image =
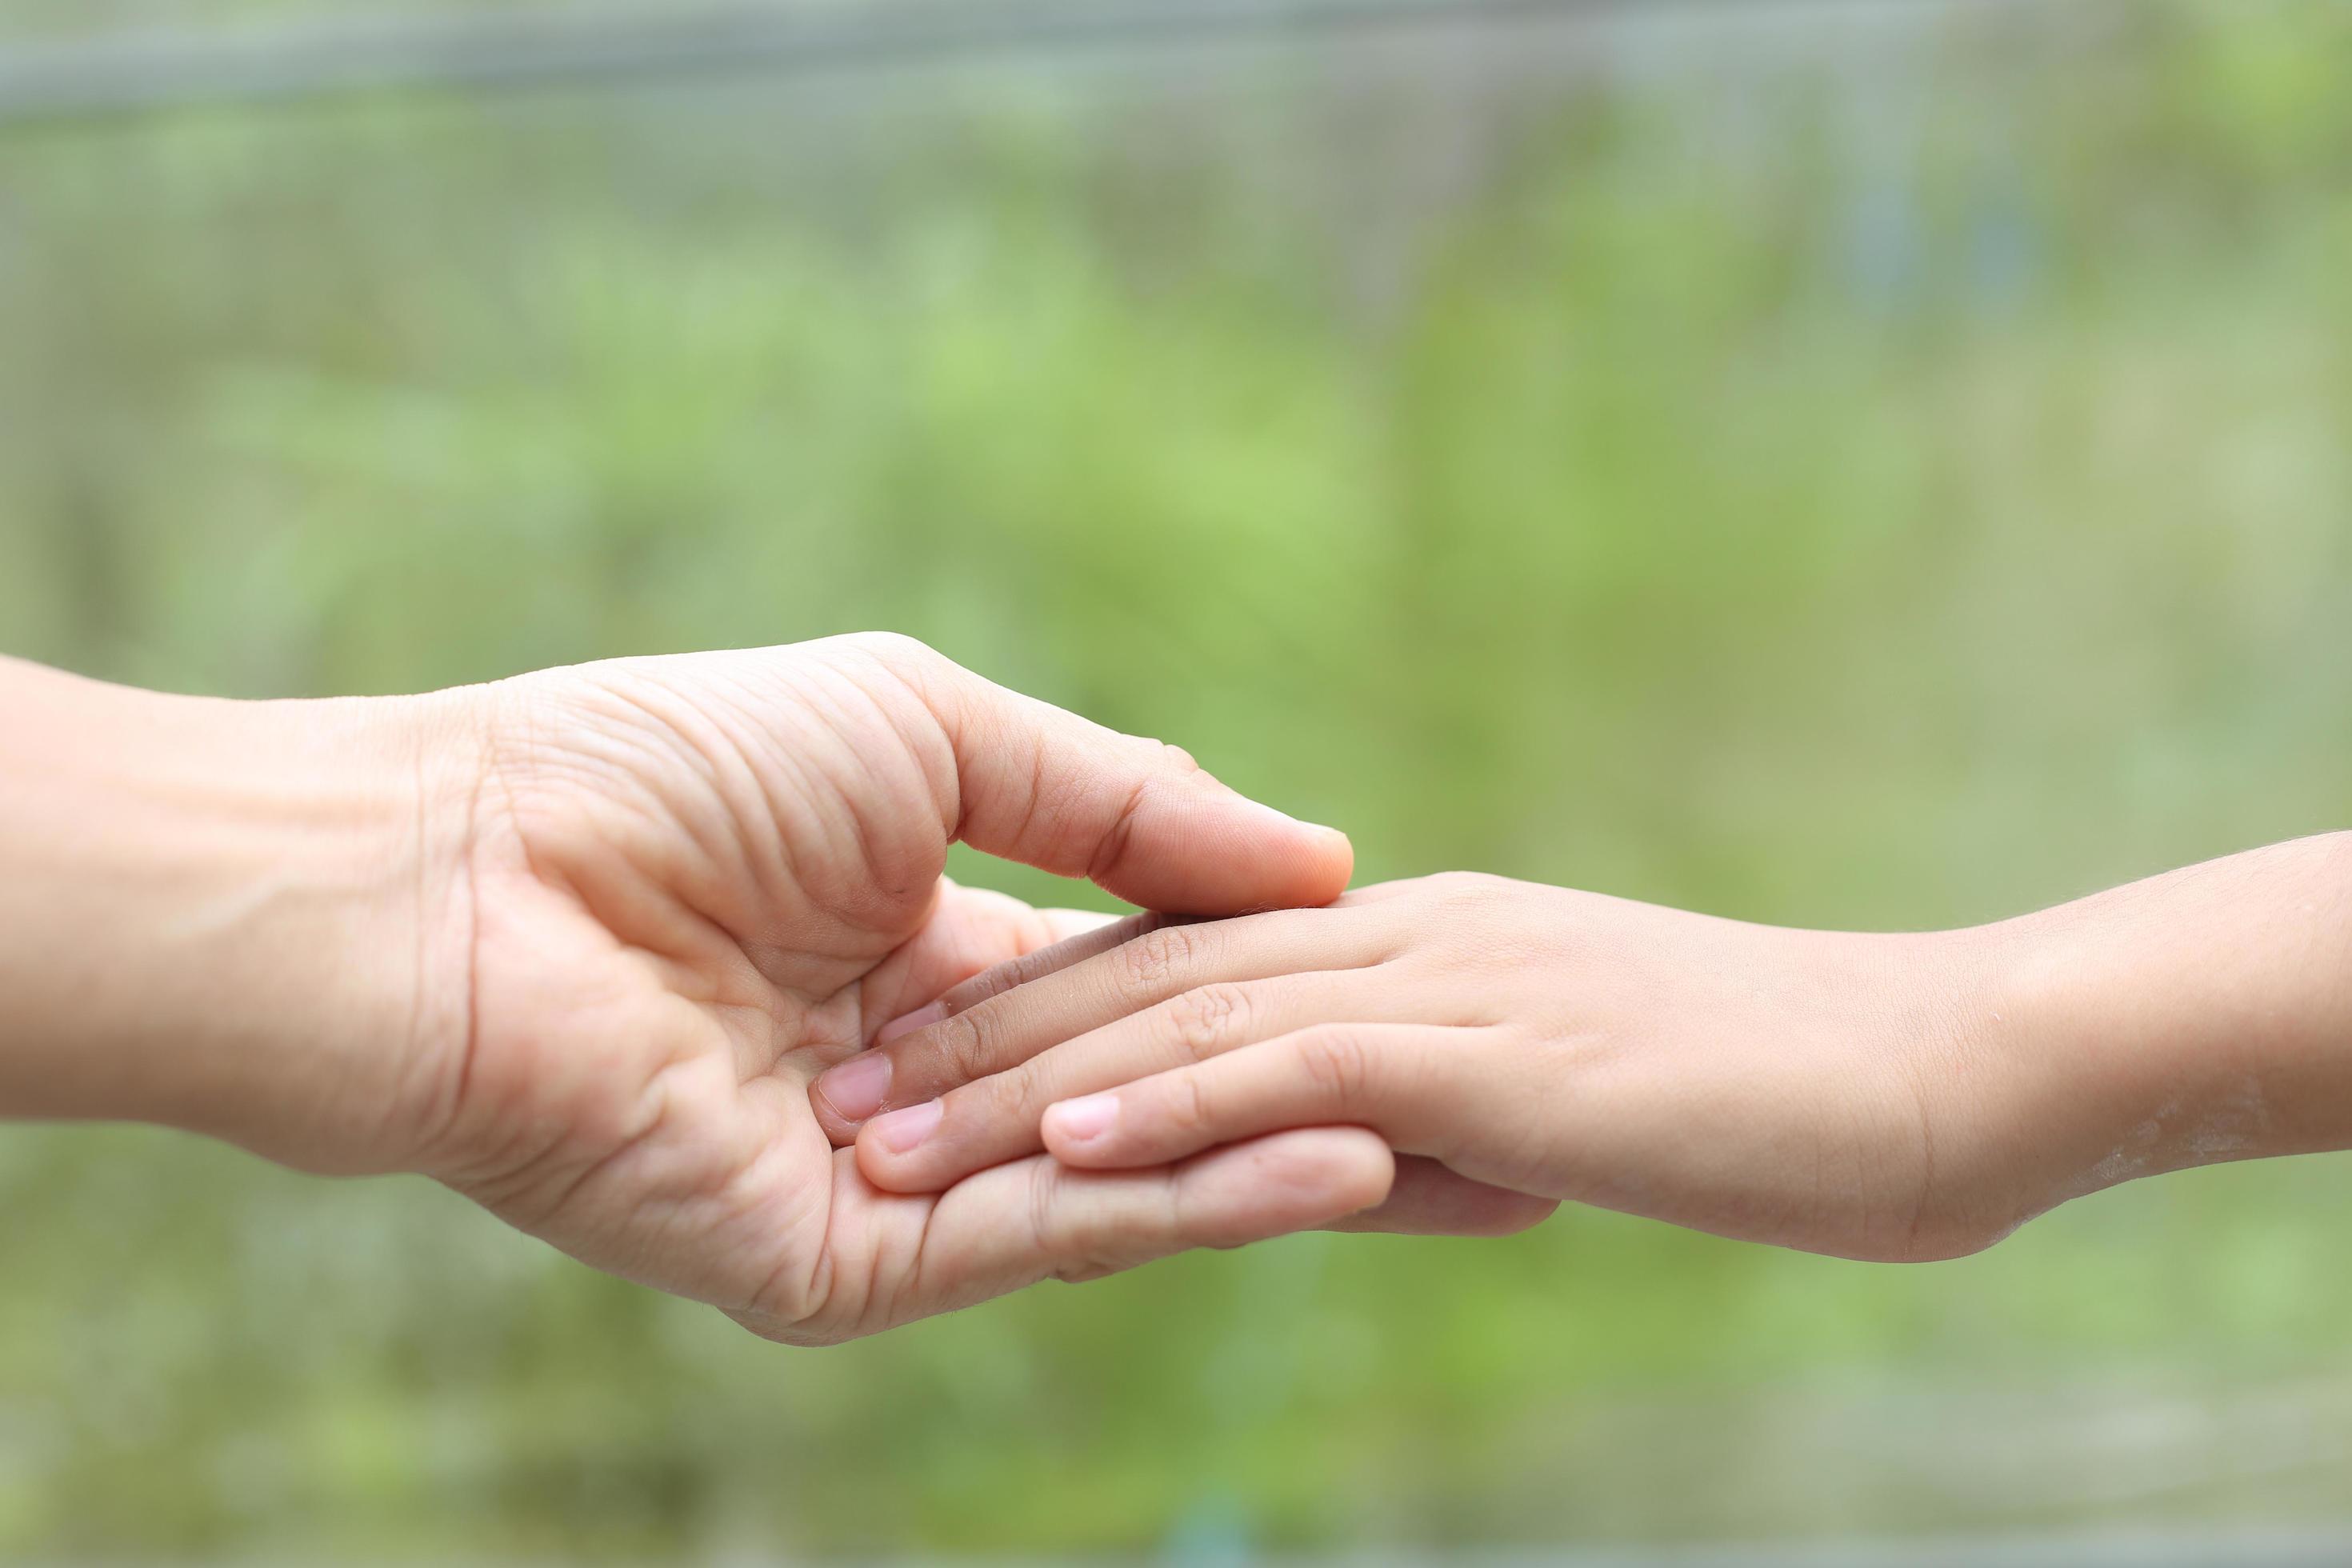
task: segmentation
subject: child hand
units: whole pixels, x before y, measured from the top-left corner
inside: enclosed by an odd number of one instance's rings
[[[1340,1124],[1369,1126],[1402,1155],[1396,1194],[1371,1223],[1397,1229],[1504,1230],[1531,1223],[1567,1198],[1733,1236],[1864,1258],[1944,1258],[1980,1248],[2065,1193],[2027,1162],[2004,1159],[1994,1107],[2025,1081],[1988,1044],[2000,1031],[1978,988],[1995,940],[1983,931],[1884,936],[1774,929],[1489,876],[1450,874],[1354,891],[1330,906],[1183,926],[1139,916],[981,975],[883,1035],[880,1047],[834,1068],[814,1089],[819,1119],[883,1190],[924,1193],[1044,1146],[1066,1165],[1092,1171],[1147,1168],[1277,1129]]]

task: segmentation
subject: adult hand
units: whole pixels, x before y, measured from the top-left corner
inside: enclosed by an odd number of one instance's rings
[[[865,635],[770,650],[612,661],[421,698],[261,705],[156,697],[15,666],[0,684],[0,717],[28,740],[0,787],[1,924],[14,939],[0,973],[21,1022],[0,1032],[0,1112],[138,1117],[220,1134],[309,1170],[425,1172],[593,1265],[719,1306],[757,1332],[798,1342],[837,1340],[978,1300],[1045,1277],[1097,1275],[1192,1245],[1232,1245],[1346,1216],[1385,1196],[1393,1162],[1371,1133],[1337,1127],[1282,1132],[1157,1173],[1075,1174],[1041,1157],[999,1166],[939,1196],[882,1193],[829,1143],[808,1086],[894,1018],[975,971],[1067,933],[1079,922],[942,881],[951,840],[1077,877],[1150,908],[1213,914],[1325,902],[1341,892],[1351,864],[1345,838],[1234,795],[1172,748],[1117,734],[987,683],[910,640]]]

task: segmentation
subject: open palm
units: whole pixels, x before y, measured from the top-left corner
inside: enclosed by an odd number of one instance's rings
[[[1328,1221],[1380,1201],[1392,1174],[1386,1146],[1357,1129],[1297,1131],[1220,1151],[1167,1173],[1080,1176],[1037,1157],[983,1172],[935,1198],[874,1189],[816,1121],[807,1092],[815,1074],[871,1041],[878,1027],[979,970],[1080,929],[1088,919],[956,887],[940,875],[953,839],[1102,886],[1148,907],[1210,914],[1329,900],[1350,869],[1345,840],[1233,795],[1171,748],[1117,734],[989,684],[908,639],[864,636],[766,650],[624,661],[546,672],[480,689],[473,715],[484,741],[480,773],[465,803],[470,1021],[441,1057],[432,1095],[429,1169],[507,1219],[600,1268],[719,1305],[756,1332],[796,1342],[835,1341],[975,1301],[1041,1279],[1103,1273],[1192,1245],[1230,1245]]]

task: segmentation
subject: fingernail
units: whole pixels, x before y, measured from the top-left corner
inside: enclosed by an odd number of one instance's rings
[[[1092,1095],[1061,1102],[1048,1108],[1045,1119],[1052,1130],[1075,1142],[1087,1142],[1108,1131],[1116,1119],[1118,1104],[1117,1095],[1106,1093]]]
[[[877,1032],[874,1042],[877,1046],[887,1044],[900,1037],[941,1020],[948,1015],[944,1002],[935,1001],[922,1007],[884,1024]]]
[[[871,1122],[868,1130],[892,1152],[906,1153],[919,1146],[938,1124],[942,1115],[941,1104],[935,1100],[891,1112]]]
[[[892,1061],[884,1054],[873,1052],[852,1058],[820,1075],[816,1082],[817,1091],[839,1119],[851,1123],[864,1121],[879,1109],[887,1094],[892,1074]]]

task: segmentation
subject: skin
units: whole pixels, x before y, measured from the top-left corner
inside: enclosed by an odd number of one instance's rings
[[[819,1115],[878,1188],[917,1194],[1044,1149],[1074,1172],[1143,1171],[1281,1128],[1350,1123],[1375,1131],[1400,1154],[1399,1193],[1443,1191],[1458,1228],[1513,1229],[1572,1199],[1727,1236],[1864,1260],[1924,1261],[1976,1252],[2059,1203],[2138,1176],[2219,1161],[2352,1148],[2352,835],[2336,833],[2236,856],[1990,926],[1927,934],[1867,934],[1769,928],[1500,878],[1451,874],[1355,891],[1330,906],[1201,924],[1133,921],[1008,962],[885,1031],[877,1050],[815,1086]]]
[[[0,660],[0,1116],[143,1120],[224,1138],[309,1172],[426,1173],[595,1267],[719,1306],[757,1333],[800,1343],[835,1341],[979,1300],[1046,1277],[1087,1278],[1194,1245],[1231,1246],[1375,1209],[1390,1193],[1393,1157],[1375,1135],[1351,1127],[1285,1131],[1148,1173],[1079,1173],[1036,1155],[919,1196],[877,1189],[828,1138],[809,1099],[815,1077],[870,1042],[878,1026],[975,973],[1098,922],[953,886],[940,875],[950,840],[1074,876],[1153,908],[1219,914],[1328,901],[1348,880],[1347,840],[1228,792],[1173,748],[1118,734],[993,686],[906,638],[858,637],[772,649],[594,664],[420,698],[247,704],[132,691]]]

